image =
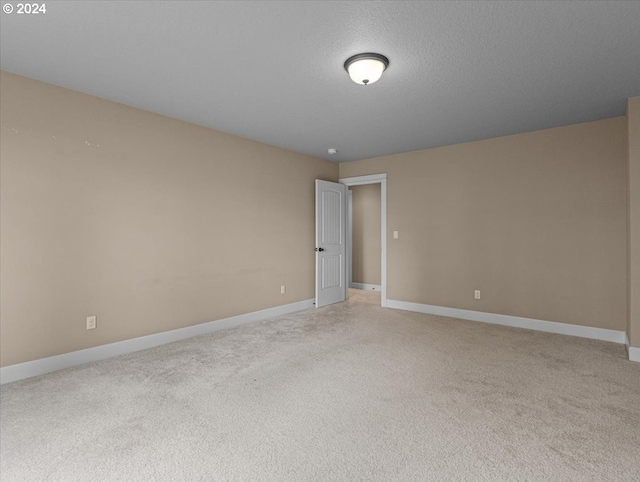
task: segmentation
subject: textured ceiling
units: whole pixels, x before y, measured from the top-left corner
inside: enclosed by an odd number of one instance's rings
[[[640,95],[640,2],[328,2],[141,2],[48,1],[46,15],[1,15],[0,67],[9,71],[292,150],[336,161],[354,160],[624,115],[627,97]],[[350,55],[367,51],[379,52],[390,58],[390,66],[378,83],[365,87],[352,83],[342,65]],[[327,148],[338,148],[338,156],[327,156]]]

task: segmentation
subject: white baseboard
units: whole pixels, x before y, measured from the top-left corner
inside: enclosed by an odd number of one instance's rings
[[[178,329],[131,339],[45,358],[0,368],[0,384],[7,383],[64,369],[79,365],[154,347],[192,337],[238,326],[314,307],[314,298],[298,302],[249,313]]]
[[[391,308],[455,318],[534,330],[600,340],[622,344],[625,343],[626,333],[621,331],[591,327],[512,316],[459,309],[394,300],[387,300],[387,307]],[[640,356],[640,349],[633,348],[638,351]]]
[[[640,362],[640,348],[630,346],[630,341],[628,336],[625,332],[625,344],[627,351],[629,360],[635,362]]]
[[[351,288],[364,290],[377,291],[381,291],[381,285],[377,285],[352,282],[350,286]]]
[[[640,348],[636,347],[629,346],[628,351],[628,357],[630,361],[636,362],[640,362]]]

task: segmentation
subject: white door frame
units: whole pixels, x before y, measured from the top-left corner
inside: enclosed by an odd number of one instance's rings
[[[386,184],[387,180],[387,173],[352,177],[339,179],[339,182],[346,185],[347,187],[359,185],[374,184],[381,184],[381,306],[386,308],[387,304],[387,239],[386,235],[387,227],[387,188]],[[352,262],[352,255],[351,250],[347,249],[347,261],[348,271],[346,282],[348,287],[349,285]],[[347,228],[347,235],[351,240],[352,232],[352,220],[350,216]]]
[[[352,240],[352,225],[353,221],[352,198],[352,190],[347,188],[347,229],[346,227],[347,243],[346,268],[348,274],[347,277],[347,293],[346,298],[349,299],[349,289],[353,283],[352,262],[353,251]]]

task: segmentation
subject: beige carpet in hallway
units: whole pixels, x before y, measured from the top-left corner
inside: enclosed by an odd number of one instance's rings
[[[189,481],[430,480],[548,480],[565,481],[640,480],[640,364],[627,361],[622,345],[380,308],[377,293],[357,292],[347,303],[301,312],[3,386],[1,390],[1,481]]]

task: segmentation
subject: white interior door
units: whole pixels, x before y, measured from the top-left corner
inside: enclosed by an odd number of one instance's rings
[[[346,185],[320,180],[316,180],[316,308],[346,300],[347,291],[346,276]]]

